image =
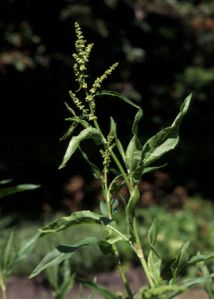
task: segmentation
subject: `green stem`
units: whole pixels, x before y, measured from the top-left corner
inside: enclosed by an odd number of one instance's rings
[[[110,149],[110,153],[113,159],[121,173],[126,183],[129,190],[132,191],[132,187],[130,183],[129,179],[124,169],[112,149]],[[97,121],[95,118],[94,123],[95,127],[98,129],[103,139],[106,140]]]
[[[116,244],[113,244],[112,246],[114,253],[115,258],[116,258],[118,270],[119,270],[122,280],[127,292],[127,295],[129,299],[133,299],[133,294],[128,283],[128,281],[124,271],[123,268],[120,258],[120,257]]]
[[[6,287],[4,280],[0,272],[0,286],[2,293],[2,299],[6,299],[7,298]]]
[[[154,287],[154,284],[152,279],[150,275],[149,269],[145,258],[144,255],[141,244],[138,231],[137,226],[136,218],[134,216],[133,223],[133,228],[135,240],[134,250],[139,259],[144,270],[148,281],[150,286],[153,287]]]

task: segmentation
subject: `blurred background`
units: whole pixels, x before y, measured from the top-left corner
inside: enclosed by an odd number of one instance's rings
[[[99,187],[93,179],[88,167],[77,153],[66,169],[57,171],[68,142],[58,142],[68,127],[64,119],[67,115],[64,103],[70,101],[68,94],[69,89],[75,88],[73,71],[72,67],[75,36],[74,31],[74,22],[78,20],[88,41],[95,43],[89,66],[91,78],[96,78],[112,63],[118,61],[120,65],[105,85],[105,89],[113,89],[122,93],[140,104],[144,111],[144,118],[140,128],[140,136],[142,141],[171,123],[178,111],[181,103],[189,93],[193,93],[194,101],[181,127],[181,139],[178,148],[166,157],[168,164],[162,171],[146,177],[141,187],[142,195],[141,207],[148,207],[148,224],[156,213],[163,216],[162,220],[166,220],[167,210],[179,213],[175,229],[178,239],[181,233],[194,236],[196,244],[202,239],[198,236],[200,227],[202,236],[211,232],[202,222],[203,218],[212,220],[213,214],[214,142],[213,138],[214,118],[214,3],[210,0],[167,0],[163,1],[153,0],[101,0],[97,1],[65,0],[0,0],[0,81],[1,89],[0,116],[1,140],[0,155],[0,169],[1,179],[12,178],[15,184],[24,183],[32,183],[41,185],[41,189],[4,198],[0,202],[1,215],[15,215],[19,221],[21,216],[27,220],[37,220],[44,216],[61,211],[71,212],[83,208],[96,208],[99,196]],[[119,125],[120,138],[126,146],[130,137],[128,133],[135,113],[127,106],[106,101],[99,102],[98,108],[101,124],[106,122],[109,114],[113,114]],[[198,223],[193,222],[195,212],[200,215]],[[210,241],[214,239],[213,222],[208,225],[213,229]],[[212,244],[200,246],[207,249],[212,246]],[[160,207],[152,209],[151,204]],[[93,148],[89,147],[89,152],[93,153]],[[181,244],[174,243],[175,248]]]

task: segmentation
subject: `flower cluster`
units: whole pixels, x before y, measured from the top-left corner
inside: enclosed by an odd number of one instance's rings
[[[77,38],[75,45],[76,51],[73,55],[74,61],[75,59],[74,68],[75,80],[79,83],[79,88],[77,92],[83,89],[85,94],[85,101],[88,107],[83,103],[83,101],[78,98],[77,94],[71,91],[69,92],[72,99],[77,108],[82,112],[84,117],[91,121],[98,119],[95,114],[96,110],[95,97],[98,91],[101,87],[103,82],[114,70],[117,67],[118,63],[116,63],[109,67],[104,73],[104,74],[97,78],[94,82],[91,88],[88,91],[88,85],[86,80],[88,76],[87,73],[87,65],[91,51],[93,47],[92,43],[87,44],[87,43],[83,35],[80,27],[78,23],[75,23],[75,30]]]
[[[93,47],[93,43],[86,45],[86,40],[85,40],[80,27],[78,23],[75,23],[75,29],[77,37],[77,40],[75,44],[76,49],[76,53],[73,54],[74,60],[75,60],[74,67],[74,71],[76,79],[76,80],[79,84],[79,89],[83,88],[87,90],[87,85],[86,81],[87,75],[86,73],[87,69],[87,64],[89,60],[89,56]]]

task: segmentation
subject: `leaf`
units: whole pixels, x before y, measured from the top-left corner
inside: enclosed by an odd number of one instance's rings
[[[116,140],[116,144],[119,152],[124,162],[126,162],[126,155],[123,147],[121,142],[117,137]]]
[[[134,135],[128,145],[126,152],[126,164],[129,171],[132,174],[138,169],[142,160],[142,146],[139,140],[136,135]],[[141,166],[140,168],[140,173],[142,174],[141,170],[142,168]]]
[[[179,113],[174,121],[171,126],[164,129],[159,132],[154,136],[151,138],[144,144],[142,154],[144,159],[143,160],[144,167],[146,167],[157,160],[165,154],[170,151],[174,149],[178,143],[179,139],[179,129],[181,122],[183,119],[188,110],[189,106],[191,102],[191,95],[185,99],[185,100],[180,109]]]
[[[72,135],[78,124],[76,123],[72,123],[68,130],[67,131],[60,139],[60,141],[66,140],[67,139]]]
[[[16,259],[16,256],[14,244],[14,240],[15,236],[14,237],[14,232],[11,232],[8,238],[5,243],[3,250],[2,257],[2,267],[3,273],[7,276],[9,275],[11,271],[13,266]]]
[[[77,116],[74,110],[65,102],[64,103],[68,111],[75,117],[77,117]]]
[[[150,250],[148,258],[148,269],[149,267],[150,274],[155,285],[158,286],[162,280],[160,274],[161,276],[161,260],[153,250]]]
[[[150,228],[149,227],[148,235],[148,239],[150,246],[152,250],[156,255],[156,256],[160,258],[160,256],[155,246],[157,240],[158,228],[156,219],[153,219],[153,222]]]
[[[25,191],[32,190],[36,189],[40,187],[40,185],[28,184],[23,184],[19,185],[12,187],[1,188],[0,191],[0,198],[1,198],[17,193]]]
[[[117,212],[117,210],[119,203],[117,199],[112,199],[110,203],[111,206],[111,210],[113,214]]]
[[[212,260],[214,259],[214,253],[210,253],[212,254],[202,255],[196,255],[192,257],[188,260],[188,264],[194,264],[199,262],[203,262],[207,261]]]
[[[17,261],[23,259],[32,252],[37,242],[41,235],[41,233],[38,233],[36,234],[30,239],[26,241],[24,241],[23,245],[19,250],[17,256]]]
[[[102,296],[106,299],[118,299],[118,296],[110,291],[110,290],[106,288],[101,285],[96,283],[96,282],[83,279],[79,279],[78,277],[78,281],[83,284],[83,285],[92,289],[94,289]]]
[[[188,250],[190,243],[188,240],[187,242],[183,244],[183,245],[180,249],[176,259],[173,262],[171,266],[171,268],[173,275],[174,281],[176,278],[179,274],[181,270],[188,262],[189,255]]]
[[[66,295],[73,286],[74,284],[75,274],[71,274],[70,265],[68,261],[64,261],[63,264],[62,268],[60,268],[60,272],[61,271],[59,275],[62,279],[63,280],[59,287],[55,293],[55,299],[64,299]]]
[[[79,145],[79,149],[83,157],[87,162],[91,168],[92,171],[95,178],[99,179],[101,175],[101,173],[99,169],[95,164],[91,162],[87,154],[82,150],[80,146]]]
[[[207,267],[204,263],[205,262],[200,262],[200,267],[204,276],[203,276],[205,280],[204,287],[204,288],[208,295],[210,299],[214,299],[214,296],[213,281],[209,271]]]
[[[120,100],[121,100],[126,103],[138,109],[140,107],[137,105],[128,98],[125,96],[121,94],[114,91],[102,90],[102,91],[96,94],[96,96],[109,96],[117,98]]]
[[[104,201],[101,200],[100,203],[100,210],[103,215],[107,217],[108,215],[108,209]]]
[[[149,229],[148,234],[148,239],[150,246],[155,246],[156,240],[157,240],[158,228],[156,219],[154,219],[152,225]]]
[[[144,174],[152,172],[160,169],[166,166],[168,164],[166,163],[164,164],[159,166],[149,167],[144,168],[143,171],[142,175],[144,175]]]
[[[54,249],[46,255],[38,265],[33,271],[29,278],[32,278],[36,276],[40,273],[47,268],[58,265],[59,264],[65,260],[70,258],[73,256],[74,252],[70,253],[61,253],[59,250],[55,249]]]
[[[185,291],[185,288],[181,286],[175,285],[162,285],[157,287],[151,288],[143,288],[141,294],[142,292],[142,299],[168,299],[172,298],[171,295],[173,294],[177,295]]]
[[[116,140],[117,137],[117,125],[113,118],[111,116],[110,119],[110,131],[112,135],[113,135]]]
[[[77,250],[82,247],[92,245],[98,244],[100,242],[94,237],[89,237],[71,245],[61,245],[46,255],[39,264],[34,270],[30,276],[30,278],[32,278],[36,276],[40,273],[47,268],[58,265],[59,264],[65,260],[66,260],[72,257],[76,250]]]
[[[132,226],[135,210],[136,205],[140,198],[140,193],[137,185],[136,185],[129,199],[128,203],[126,207],[126,220],[129,234],[131,234],[132,236],[133,230],[133,224]]]
[[[111,222],[111,220],[107,218],[102,215],[92,212],[88,210],[85,210],[81,211],[72,213],[70,216],[60,218],[41,228],[40,230],[43,234],[50,233],[54,233],[65,229],[73,225],[83,223],[90,223],[107,224]]]
[[[141,120],[143,116],[143,112],[141,108],[139,106],[137,114],[135,116],[134,121],[132,126],[132,130],[133,134],[137,136],[138,134],[138,127],[139,123]]]
[[[5,179],[0,181],[0,185],[4,185],[9,183],[12,182],[12,179]]]
[[[82,142],[87,139],[93,139],[96,143],[100,143],[101,142],[101,138],[100,134],[98,130],[92,127],[88,127],[88,128],[82,130],[79,135],[75,136],[73,136],[69,144],[63,159],[63,161],[59,167],[59,169],[65,167],[68,161],[75,152]]]

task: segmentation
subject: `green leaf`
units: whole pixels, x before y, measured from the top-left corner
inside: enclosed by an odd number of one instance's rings
[[[133,220],[135,212],[135,209],[136,205],[140,198],[140,193],[137,185],[136,185],[129,199],[128,203],[126,207],[126,220],[129,234],[131,234],[132,236],[133,230]]]
[[[66,140],[67,139],[72,135],[78,124],[76,123],[72,123],[68,130],[67,131],[60,139],[60,141]]]
[[[214,296],[213,281],[209,271],[207,267],[204,263],[205,262],[200,262],[200,267],[202,271],[204,279],[205,279],[204,288],[208,295],[210,299],[214,299]]]
[[[36,276],[40,273],[47,268],[55,266],[59,264],[65,260],[70,258],[73,256],[74,252],[70,253],[61,253],[59,250],[55,249],[54,249],[46,255],[38,265],[33,271],[29,278],[32,278]]]
[[[166,166],[168,164],[166,163],[164,164],[159,166],[149,167],[144,168],[143,171],[142,175],[144,175],[144,174],[152,172],[160,169]]]
[[[106,288],[101,285],[96,283],[93,281],[86,280],[82,279],[79,279],[77,280],[85,286],[89,288],[94,289],[103,297],[106,299],[118,299],[118,296],[110,291],[110,290]]]
[[[37,242],[41,235],[41,233],[36,233],[32,238],[28,240],[23,242],[23,244],[19,250],[17,256],[17,261],[23,259],[32,252]]]
[[[126,103],[138,109],[140,107],[137,105],[128,98],[125,96],[121,94],[114,91],[113,91],[104,90],[96,94],[96,96],[109,96],[117,98],[117,99],[121,100]]]
[[[12,179],[5,179],[0,181],[0,185],[4,185],[9,183],[12,182]]]
[[[117,148],[124,162],[126,162],[126,156],[123,146],[121,142],[118,138],[116,138],[116,142]]]
[[[173,294],[177,295],[185,291],[185,288],[181,286],[175,285],[162,285],[157,287],[151,288],[143,288],[142,291],[142,299],[167,299],[174,298],[170,296]]]
[[[148,258],[148,266],[150,273],[150,274],[155,285],[158,286],[162,280],[160,274],[161,276],[161,260],[153,250],[150,250]]]
[[[14,243],[15,235],[14,237],[14,232],[11,232],[8,238],[5,243],[3,250],[2,257],[2,265],[1,269],[2,269],[4,274],[7,276],[9,275],[11,271],[13,266],[16,259],[15,247]]]
[[[75,274],[71,274],[70,269],[70,267],[67,261],[62,262],[64,263],[61,274],[60,274],[63,279],[63,281],[59,287],[54,294],[54,298],[57,299],[64,299],[66,295],[72,288],[74,284]],[[68,265],[69,266],[65,269],[64,265]]]
[[[46,255],[39,264],[34,270],[30,276],[30,278],[37,276],[38,274],[47,268],[55,266],[68,259],[72,257],[72,256],[79,248],[87,246],[92,245],[98,244],[100,242],[94,237],[89,237],[71,245],[61,245]]]
[[[111,116],[110,119],[110,131],[112,135],[113,135],[116,140],[117,137],[117,125],[113,118]]]
[[[139,123],[141,120],[143,116],[143,112],[141,108],[139,106],[137,114],[135,116],[134,121],[132,126],[132,130],[133,134],[137,136],[138,134],[138,127]]]
[[[156,219],[154,219],[152,225],[149,229],[148,234],[148,239],[150,246],[155,246],[156,240],[157,240],[158,228]]]
[[[85,210],[81,211],[72,213],[70,216],[60,218],[41,228],[40,230],[43,234],[50,233],[54,233],[65,229],[73,225],[77,224],[86,223],[90,223],[107,224],[111,222],[111,220],[107,218],[102,215],[92,212],[88,210]]]
[[[190,243],[188,240],[187,242],[183,244],[183,245],[180,249],[176,259],[173,262],[171,266],[171,268],[173,275],[174,281],[176,278],[179,274],[182,268],[186,265],[187,265],[188,261],[189,255],[188,251]]]
[[[144,167],[146,167],[160,158],[165,154],[170,151],[174,149],[178,143],[179,139],[179,129],[181,122],[183,119],[188,110],[191,100],[191,95],[185,99],[185,100],[180,109],[180,111],[176,118],[170,127],[168,127],[162,130],[154,136],[147,141],[143,147],[143,152],[142,154],[144,159],[143,161]]]
[[[108,209],[105,202],[101,200],[100,203],[100,210],[102,214],[103,215],[107,217],[108,215]]]
[[[112,199],[110,203],[111,206],[111,210],[113,214],[117,212],[117,210],[119,203],[117,199]]]
[[[68,111],[75,117],[77,117],[77,116],[74,110],[65,102],[65,105]]]
[[[101,177],[101,173],[99,169],[95,164],[91,162],[87,154],[82,150],[80,146],[79,145],[79,149],[83,157],[87,162],[91,168],[92,171],[95,178],[99,179]]]
[[[87,139],[93,139],[96,143],[100,143],[101,142],[101,138],[100,134],[98,130],[92,127],[88,127],[88,128],[82,130],[79,135],[75,136],[73,136],[69,144],[63,159],[63,161],[59,167],[59,169],[65,167],[68,161],[75,152],[82,142]]]
[[[0,191],[0,198],[4,198],[3,197],[11,195],[17,193],[25,191],[32,190],[36,189],[40,187],[40,185],[28,184],[23,184],[19,185],[12,187],[1,188]]]
[[[129,171],[132,174],[138,170],[140,165],[140,173],[142,174],[141,170],[142,170],[141,164],[142,158],[142,146],[137,136],[135,135],[134,135],[128,145],[126,152],[126,164]]]
[[[214,259],[214,253],[210,253],[212,254],[202,255],[196,255],[192,257],[188,260],[188,264],[194,264],[199,262],[203,262],[207,261],[212,260]]]
[[[61,245],[57,247],[57,250],[61,253],[70,253],[74,252],[78,249],[83,246],[95,245],[99,243],[99,240],[95,237],[89,237],[87,238],[86,238],[72,245]]]

